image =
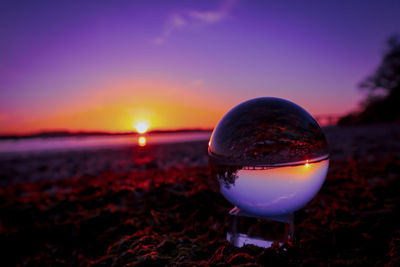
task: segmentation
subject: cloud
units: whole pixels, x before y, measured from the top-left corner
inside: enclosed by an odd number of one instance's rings
[[[213,24],[220,22],[229,17],[231,11],[235,6],[237,2],[236,0],[224,0],[218,10],[201,11],[197,10],[187,10],[183,12],[179,13],[172,14],[167,20],[164,26],[164,30],[162,34],[154,39],[154,43],[157,45],[161,45],[165,43],[166,39],[174,32],[194,25]]]
[[[222,20],[226,17],[226,13],[224,12],[220,12],[216,11],[216,12],[211,11],[209,12],[204,12],[194,11],[189,14],[192,18],[196,19],[205,23],[210,23],[210,24],[218,22]]]
[[[171,25],[178,28],[185,26],[187,22],[186,21],[182,16],[178,15],[177,16],[176,14],[171,17]]]
[[[234,7],[236,5],[237,1],[233,0],[226,0],[228,1],[224,1],[219,9],[215,11],[190,11],[188,15],[195,20],[197,20],[204,23],[210,24],[217,23],[229,17],[231,11]]]

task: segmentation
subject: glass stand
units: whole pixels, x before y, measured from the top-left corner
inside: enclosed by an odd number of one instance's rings
[[[273,216],[260,216],[245,212],[236,207],[229,212],[231,219],[231,224],[229,232],[227,234],[227,240],[236,247],[241,247],[247,244],[255,245],[259,247],[270,248],[273,244],[280,246],[287,242],[292,241],[294,236],[294,228],[293,213]]]

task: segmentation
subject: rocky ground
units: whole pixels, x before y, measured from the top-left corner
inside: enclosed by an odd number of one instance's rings
[[[325,129],[331,153],[331,163],[326,182],[317,196],[305,207],[296,213],[296,228],[295,241],[291,244],[265,249],[249,245],[242,248],[233,247],[225,239],[229,223],[228,211],[232,207],[218,191],[218,184],[210,175],[207,167],[206,142],[150,146],[139,149],[127,148],[122,149],[64,153],[6,156],[0,157],[0,175],[2,183],[0,190],[0,247],[2,258],[2,266],[24,265],[33,266],[76,265],[121,266],[129,265],[148,266],[191,266],[195,265],[226,266],[238,265],[255,266],[306,266],[325,265],[400,266],[400,148],[400,125],[359,126],[342,128],[334,127]]]

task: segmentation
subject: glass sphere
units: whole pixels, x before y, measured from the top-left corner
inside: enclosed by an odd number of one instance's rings
[[[243,211],[256,215],[267,216],[287,214],[299,209],[309,202],[321,188],[327,174],[329,159],[327,144],[324,134],[318,124],[309,113],[299,106],[289,101],[278,98],[266,97],[253,99],[240,104],[228,112],[220,121],[212,133],[208,148],[209,162],[212,172],[219,180],[221,193],[233,204]]]

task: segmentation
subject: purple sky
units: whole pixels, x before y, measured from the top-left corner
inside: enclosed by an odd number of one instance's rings
[[[400,33],[400,1],[179,1],[30,1],[2,0],[0,7],[0,132],[22,132],[54,127],[84,128],[85,120],[75,125],[70,118],[75,112],[103,116],[98,107],[104,108],[104,113],[114,111],[117,117],[119,111],[110,107],[136,107],[155,99],[159,106],[168,105],[169,95],[181,113],[201,111],[203,107],[217,118],[201,120],[201,114],[194,115],[199,127],[212,127],[229,108],[247,99],[263,96],[282,97],[301,105],[313,114],[343,114],[356,108],[363,95],[356,88],[358,83],[375,69],[381,59],[386,40],[391,34]],[[160,118],[153,126],[160,128],[183,127],[182,122],[164,120]],[[116,124],[109,129],[126,129]],[[88,128],[103,128],[98,123]]]

